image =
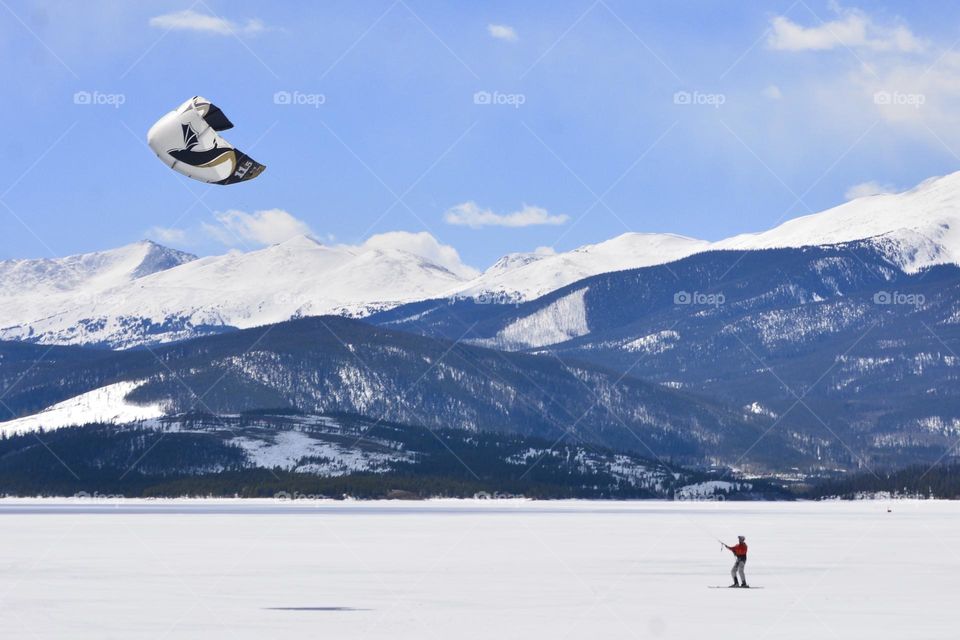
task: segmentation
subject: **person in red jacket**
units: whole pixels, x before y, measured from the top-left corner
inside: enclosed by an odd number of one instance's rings
[[[724,546],[734,554],[736,559],[731,572],[733,583],[730,587],[737,587],[748,588],[749,586],[746,581],[744,573],[748,549],[745,536],[738,536],[738,545],[731,546],[724,544]]]

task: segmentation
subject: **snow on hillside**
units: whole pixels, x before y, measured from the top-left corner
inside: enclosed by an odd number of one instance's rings
[[[537,261],[557,255],[554,253],[532,252],[508,254],[502,257],[488,269],[484,272],[483,276],[490,277],[508,272],[531,264]]]
[[[516,294],[521,298],[540,295],[542,286],[559,285],[565,276],[587,271],[586,257],[592,258],[594,266],[603,263],[607,272],[623,267],[632,248],[638,261],[653,265],[702,251],[726,249],[745,250],[836,244],[856,240],[868,239],[892,261],[909,273],[936,263],[960,263],[960,172],[941,178],[929,180],[906,193],[871,196],[857,199],[821,213],[792,220],[764,233],[743,235],[713,243],[677,237],[625,235],[605,243],[531,262],[511,270],[499,270],[488,278],[486,273],[470,284],[468,291],[481,291],[485,287],[499,288],[502,295]],[[587,333],[587,317],[565,298],[547,308],[538,310],[515,321],[492,340],[483,341],[485,345],[513,349],[554,344]],[[832,318],[819,309],[808,318],[781,316],[775,313],[759,317],[765,341],[797,340],[856,319],[852,317]],[[672,335],[642,337],[622,345],[627,350],[654,353],[669,349]],[[572,260],[567,269],[558,268],[562,262]],[[576,256],[585,261],[578,263],[567,256]],[[596,260],[601,256],[614,259]]]
[[[252,466],[272,469],[277,467],[298,472],[315,474],[327,477],[344,475],[359,472],[385,472],[390,470],[389,462],[408,461],[412,459],[410,455],[403,452],[389,452],[369,451],[342,443],[316,438],[307,433],[296,430],[286,430],[260,437],[238,436],[228,441],[243,448]],[[303,458],[316,458],[317,460],[302,462]]]
[[[777,414],[763,405],[759,401],[755,401],[744,406],[743,409],[750,414],[766,416],[772,418],[776,418]]]
[[[12,302],[0,316],[0,339],[29,339],[44,343],[87,344],[105,342],[115,347],[127,347],[150,341],[161,342],[190,337],[197,326],[228,326],[244,328],[283,321],[292,317],[329,314],[360,316],[399,304],[432,297],[463,283],[466,279],[422,257],[398,249],[380,248],[327,247],[303,235],[260,250],[200,258],[135,279],[118,279],[115,286],[101,290],[94,296],[75,296],[68,302],[39,299],[26,288],[11,289]],[[143,335],[145,322],[158,327],[154,335]],[[20,299],[32,302],[23,306]]]
[[[180,268],[157,274],[145,280],[133,291],[125,309],[130,314],[142,313],[150,317],[161,317],[178,312],[192,317],[196,322],[221,323],[242,328],[286,320],[292,316],[338,314],[361,316],[378,309],[435,295],[463,280],[450,271],[414,254],[394,249],[358,250],[352,247],[327,247],[303,235],[283,243],[247,253],[234,252],[226,255],[201,259]]]
[[[94,423],[122,424],[158,418],[165,414],[162,404],[136,405],[125,400],[126,395],[141,385],[144,381],[125,381],[99,388],[53,405],[38,413],[4,422],[0,422],[0,433],[7,435],[37,431],[41,428],[48,431],[65,427]]]
[[[664,330],[625,342],[621,347],[627,351],[634,352],[641,352],[652,355],[661,353],[674,347],[674,346],[680,338],[680,334],[672,330]]]
[[[500,259],[494,266],[455,292],[462,296],[478,296],[490,293],[504,293],[520,299],[533,299],[584,278],[601,273],[661,264],[682,258],[708,248],[709,242],[672,234],[626,233],[605,242],[584,246],[569,252],[547,255],[537,253],[529,254],[511,254]]]
[[[532,299],[598,273],[663,264],[705,251],[724,249],[745,250],[831,244],[868,238],[892,260],[909,272],[937,263],[960,263],[960,172],[927,181],[904,193],[862,197],[820,213],[799,218],[762,233],[740,235],[713,243],[671,234],[630,233],[563,253],[536,252],[508,254],[476,278],[469,268],[451,270],[426,257],[384,245],[324,246],[304,235],[260,250],[199,258],[145,241],[113,250],[58,259],[0,261],[0,338],[54,344],[107,344],[116,348],[182,339],[228,327],[246,328],[309,315],[335,314],[359,317],[409,302],[452,296],[514,301]],[[530,326],[546,331],[547,317],[539,317]],[[557,324],[558,331],[576,334]]]
[[[462,295],[477,295],[492,292],[525,299],[533,299],[566,285],[599,273],[664,264],[700,252],[725,249],[748,250],[834,244],[871,238],[894,261],[907,271],[914,271],[933,264],[960,263],[960,171],[940,178],[930,179],[913,189],[899,194],[884,194],[859,198],[822,212],[791,220],[766,232],[740,235],[715,242],[711,242],[669,234],[628,233],[604,242],[549,256],[538,254],[509,254],[458,292]]]
[[[94,423],[120,425],[138,423],[161,429],[180,432],[219,433],[228,437],[227,443],[243,448],[250,465],[263,468],[277,468],[329,476],[336,476],[356,472],[381,472],[389,470],[389,462],[410,461],[412,455],[399,451],[369,450],[354,443],[339,440],[340,427],[335,420],[322,416],[312,416],[303,419],[302,429],[279,430],[268,428],[231,427],[227,419],[214,418],[201,428],[186,427],[174,417],[159,421],[166,413],[163,404],[135,405],[124,399],[128,394],[141,385],[144,381],[126,381],[105,386],[53,405],[38,413],[0,423],[0,433],[6,436]]]
[[[676,500],[707,500],[722,496],[727,493],[743,488],[750,489],[750,484],[747,483],[711,480],[683,486],[676,491]]]
[[[194,260],[196,256],[164,247],[150,241],[142,241],[137,243],[106,251],[70,256],[64,258],[0,260],[0,296],[7,296],[19,292],[41,293],[45,294],[72,293],[80,289],[86,292],[103,291],[128,283],[132,280]]]
[[[515,321],[501,330],[493,341],[498,346],[512,350],[520,348],[535,347],[558,343],[589,333],[584,298],[588,288],[584,288],[573,292],[557,300],[543,309]]]
[[[15,339],[29,337],[31,323],[62,313],[74,318],[109,315],[120,301],[119,292],[139,279],[195,260],[196,256],[164,247],[147,240],[112,250],[51,259],[0,260],[0,339]]]
[[[581,473],[607,473],[632,486],[649,488],[658,491],[664,491],[669,472],[655,465],[638,463],[637,459],[627,455],[617,454],[609,457],[585,450],[579,449],[568,461],[575,465]],[[506,463],[526,468],[536,465],[545,458],[549,457],[558,459],[571,456],[569,451],[552,448],[546,449],[532,447],[510,456],[506,459]]]
[[[905,271],[915,271],[931,264],[946,263],[960,263],[960,171],[943,177],[930,179],[910,190],[900,193],[875,195],[856,199],[822,212],[794,219],[766,232],[740,235],[711,244],[711,249],[756,249],[834,244],[872,237]]]

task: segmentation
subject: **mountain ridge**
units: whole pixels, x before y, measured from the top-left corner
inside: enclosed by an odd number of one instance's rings
[[[132,415],[128,409],[154,407],[167,416],[200,411],[231,415],[256,410],[292,409],[313,414],[342,412],[426,427],[503,433],[587,442],[659,457],[705,464],[708,457],[732,460],[760,435],[770,420],[690,393],[663,388],[597,365],[566,363],[548,357],[508,353],[386,329],[348,318],[329,316],[302,319],[220,335],[206,336],[153,349],[107,352],[78,347],[62,347],[48,354],[43,346],[0,342],[0,362],[9,356],[21,364],[0,370],[17,383],[0,406],[0,416],[15,421],[2,426],[16,432],[44,427],[42,409],[59,405],[50,427],[70,425],[61,419],[65,401],[99,390],[104,392],[90,395],[108,401],[90,412],[89,401],[65,403],[97,419],[114,415]],[[765,440],[750,462],[778,459],[801,460],[804,456],[776,437]],[[28,366],[31,352],[45,361],[43,367]],[[606,399],[601,405],[593,394]]]
[[[709,251],[751,251],[802,246],[836,246],[856,240],[870,244],[901,270],[912,273],[936,264],[960,264],[960,176],[959,172],[927,180],[911,190],[856,199],[816,214],[796,218],[767,231],[710,242],[668,233],[629,233],[559,254],[542,251],[508,254],[478,276],[440,264],[437,258],[397,248],[328,246],[304,235],[257,250],[200,258],[146,241],[103,252],[57,259],[0,261],[0,339],[22,340],[48,344],[86,344],[125,348],[173,341],[307,316],[330,314],[361,318],[403,305],[431,299],[477,299],[489,304],[516,303],[532,300],[597,274],[661,265]]]
[[[670,264],[669,270],[652,267],[595,275],[528,302],[515,305],[490,305],[471,300],[420,302],[373,315],[369,320],[397,329],[438,337],[457,336],[473,344],[556,357],[562,361],[591,362],[672,388],[684,389],[774,419],[780,430],[816,448],[806,452],[848,464],[931,463],[951,453],[960,429],[960,357],[960,265],[934,265],[912,273],[905,272],[871,241],[864,241],[831,246],[700,253]]]

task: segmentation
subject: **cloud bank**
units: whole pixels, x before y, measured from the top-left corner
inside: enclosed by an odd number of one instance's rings
[[[441,244],[434,236],[427,232],[420,232],[392,231],[371,236],[361,247],[368,249],[392,249],[405,251],[424,258],[447,269],[456,275],[467,278],[472,278],[479,275],[479,271],[463,263],[456,249],[449,245]]]
[[[213,214],[217,223],[202,223],[203,230],[212,238],[228,246],[250,243],[264,245],[277,244],[301,235],[313,235],[308,224],[281,209],[271,209],[250,213],[234,210]]]
[[[214,222],[203,222],[198,229],[189,230],[178,228],[153,227],[146,233],[148,237],[164,243],[182,246],[196,246],[199,238],[207,238],[225,246],[249,249],[278,244],[299,236],[308,236],[316,240],[332,241],[332,236],[321,237],[314,233],[306,222],[281,209],[270,209],[249,213],[237,210],[214,213]],[[453,247],[440,242],[428,232],[392,231],[371,236],[361,244],[338,244],[338,248],[358,253],[376,250],[401,250],[420,257],[446,269],[463,278],[475,278],[480,272],[462,261],[458,251]]]
[[[869,16],[861,10],[837,8],[838,18],[807,27],[794,22],[785,16],[777,16],[772,19],[767,44],[771,49],[789,51],[824,51],[838,48],[865,49],[876,51],[917,52],[926,48],[926,42],[918,37],[905,25],[879,25]]]

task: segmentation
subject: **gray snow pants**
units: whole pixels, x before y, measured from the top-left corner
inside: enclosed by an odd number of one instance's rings
[[[739,573],[739,580],[740,584],[746,584],[746,581],[744,573],[746,558],[744,557],[737,557],[731,571],[731,575],[734,582],[737,582],[738,576]]]

